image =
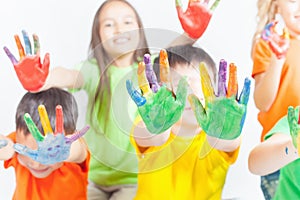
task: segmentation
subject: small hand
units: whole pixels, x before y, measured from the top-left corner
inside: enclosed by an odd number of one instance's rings
[[[17,60],[7,47],[4,47],[4,50],[11,61],[13,65],[19,80],[24,88],[29,91],[38,91],[44,84],[48,75],[50,62],[49,55],[50,54],[46,53],[44,59],[43,63],[41,63],[40,56],[40,46],[39,41],[37,35],[33,34],[34,46],[34,54],[32,54],[32,49],[30,41],[27,33],[23,30],[22,32],[24,40],[25,46],[25,52],[18,35],[14,36],[19,51],[20,59],[18,62]]]
[[[245,118],[246,114],[247,105],[249,97],[250,91],[250,81],[247,77],[244,82],[244,86],[239,98],[237,99],[238,88],[236,72],[236,67],[234,64],[230,64],[230,71],[229,75],[228,88],[226,88],[226,73],[227,64],[225,60],[220,61],[219,69],[218,90],[216,94],[215,93],[208,73],[204,63],[200,63],[200,71],[202,87],[205,99],[205,108],[201,103],[197,97],[193,94],[188,97],[191,105],[196,117],[199,124],[206,134],[217,138],[231,140],[237,138],[241,133]]]
[[[300,155],[300,138],[299,136],[300,126],[299,109],[300,107],[298,106],[295,108],[291,106],[289,106],[288,109],[288,120],[290,131],[290,132],[292,139],[294,147],[298,149],[298,155]]]
[[[8,141],[4,139],[0,139],[0,149],[4,147],[8,144]]]
[[[221,0],[215,0],[214,4],[209,8],[208,7],[209,0],[204,0],[203,4],[202,2],[201,4],[200,0],[189,0],[188,6],[187,10],[183,13],[181,0],[175,0],[178,17],[182,26],[182,27],[187,34],[192,38],[197,39],[201,37],[201,36],[205,31],[209,23],[212,16],[213,12],[218,5],[220,1]]]
[[[165,50],[160,50],[160,77],[162,82],[162,86],[158,88],[156,94],[154,89],[152,92],[153,86],[154,85],[156,89],[158,85],[156,81],[156,76],[154,79],[155,74],[153,72],[152,76],[146,76],[146,67],[144,62],[139,62],[138,74],[138,78],[139,86],[142,92],[142,94],[133,88],[131,80],[127,80],[126,84],[128,93],[137,105],[140,114],[147,128],[151,133],[156,134],[161,133],[170,128],[173,124],[179,120],[184,109],[187,95],[187,90],[188,84],[184,77],[179,81],[179,85],[175,95],[172,89],[168,59],[167,54]],[[149,55],[144,55],[146,57]],[[147,58],[145,60],[147,63]]]
[[[85,127],[80,131],[73,134],[69,137],[66,137],[64,133],[63,122],[63,114],[61,106],[57,106],[56,111],[56,128],[54,134],[53,133],[47,113],[45,108],[42,104],[38,107],[40,118],[44,132],[45,136],[42,135],[28,113],[24,114],[24,119],[28,128],[30,132],[36,140],[38,146],[37,150],[31,149],[21,144],[16,143],[14,146],[15,151],[23,155],[27,156],[36,161],[42,164],[48,165],[64,161],[69,157],[70,149],[72,143],[76,140],[81,137],[86,133],[89,128],[88,126]]]
[[[286,28],[283,29],[283,33],[280,36],[276,30],[276,27],[278,23],[278,21],[273,21],[266,25],[262,33],[261,38],[266,41],[268,42],[269,46],[278,59],[284,58],[285,57],[289,47],[290,43],[289,39],[289,35]]]

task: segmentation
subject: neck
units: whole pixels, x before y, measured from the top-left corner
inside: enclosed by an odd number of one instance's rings
[[[121,56],[117,57],[117,59],[115,59],[113,64],[117,67],[122,68],[127,67],[131,65],[132,65],[133,61],[133,54],[135,53],[131,52],[133,53],[128,53]]]

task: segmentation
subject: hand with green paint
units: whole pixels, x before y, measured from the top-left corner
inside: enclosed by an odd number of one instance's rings
[[[88,126],[85,127],[80,131],[73,134],[69,137],[66,137],[64,133],[63,122],[63,116],[62,107],[58,105],[56,109],[56,123],[55,132],[53,133],[47,113],[45,107],[41,104],[38,109],[42,126],[44,130],[44,135],[42,135],[28,113],[24,114],[24,119],[29,130],[35,139],[37,143],[38,148],[35,150],[31,149],[24,145],[18,143],[14,144],[14,148],[17,153],[27,156],[36,161],[44,165],[48,165],[64,161],[69,157],[71,145],[73,142],[81,137],[86,133],[89,128]]]
[[[298,147],[300,147],[299,143],[300,143],[299,133],[300,131],[300,126],[299,109],[300,107],[298,106],[295,108],[291,106],[289,106],[288,109],[288,122],[290,130],[290,133],[292,138],[293,144],[296,149],[298,149],[298,156],[300,152],[300,151]]]
[[[32,52],[32,48],[27,32],[23,30],[22,33],[24,39],[25,47],[25,52],[18,35],[15,35],[15,41],[18,48],[20,58],[19,62],[6,46],[4,50],[11,61],[13,65],[19,80],[24,88],[29,91],[38,91],[44,84],[48,75],[50,62],[49,54],[46,52],[43,63],[41,63],[40,54],[40,45],[39,40],[37,35],[33,34],[34,46],[34,52]]]
[[[236,67],[232,62],[230,65],[230,70],[228,83],[228,87],[226,87],[227,67],[227,63],[224,59],[220,61],[218,76],[218,91],[215,93],[212,83],[204,63],[200,63],[200,71],[202,88],[205,100],[205,106],[202,105],[198,98],[194,95],[189,95],[189,100],[198,122],[207,135],[217,138],[229,140],[232,140],[240,136],[244,123],[250,91],[250,81],[247,77],[244,82],[244,86],[239,98],[237,98],[238,88],[236,72]]]
[[[156,86],[157,84],[152,82],[157,79],[152,76],[146,76],[145,68],[146,70],[145,62],[140,62],[138,70],[138,78],[139,86],[141,93],[133,88],[131,80],[127,80],[126,84],[127,90],[133,101],[137,104],[139,113],[143,120],[149,132],[155,134],[159,134],[165,131],[171,127],[175,123],[179,120],[181,116],[184,109],[187,95],[188,84],[185,78],[181,78],[175,95],[173,91],[171,82],[169,65],[167,56],[167,52],[164,50],[160,50],[160,70],[161,88],[160,86],[155,94],[155,90],[149,86]],[[152,77],[150,81],[147,77]]]

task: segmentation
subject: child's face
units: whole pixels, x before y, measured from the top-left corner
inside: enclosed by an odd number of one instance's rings
[[[108,53],[108,54],[112,56],[117,56],[125,54],[123,53],[131,52],[137,48],[139,41],[140,37],[138,29],[139,29],[137,18],[133,10],[129,6],[122,2],[118,1],[113,1],[113,2],[106,4],[99,16],[99,21],[100,25],[99,34],[101,39],[103,43],[104,48]]]
[[[200,75],[199,69],[194,66],[190,65],[184,65],[180,64],[182,65],[174,66],[175,67],[171,69],[172,78],[172,82],[175,94],[177,89],[179,80],[184,76],[186,77],[189,85],[188,90],[188,95],[192,94],[196,95],[203,105],[204,107],[204,98],[202,90]],[[191,126],[195,128],[199,126],[192,109],[190,104],[188,100],[186,100],[186,104],[185,109],[182,116],[182,123],[187,124],[185,125]]]
[[[44,165],[37,162],[26,156],[19,154],[17,155],[19,163],[22,165],[30,171],[32,175],[36,177],[37,178],[44,178],[51,174],[52,172],[62,166],[62,163],[58,163],[51,165]],[[25,145],[29,148],[33,149],[37,149],[37,144],[32,134],[27,134],[26,136],[21,132],[17,132],[16,141],[18,143]]]
[[[291,35],[295,37],[296,36],[300,36],[300,0],[277,0],[278,11],[279,13],[282,17]]]

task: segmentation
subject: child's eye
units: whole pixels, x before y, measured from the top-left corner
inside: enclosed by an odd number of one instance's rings
[[[52,147],[50,147],[46,150],[51,151],[52,149]]]
[[[54,147],[59,148],[60,148],[60,145],[57,145]]]

